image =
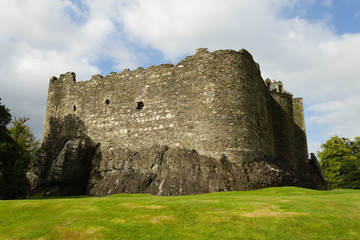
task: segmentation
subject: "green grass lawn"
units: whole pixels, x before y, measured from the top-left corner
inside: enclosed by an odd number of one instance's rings
[[[142,194],[120,194],[107,197],[74,197],[0,201],[0,239],[360,239],[360,190],[342,190],[320,191],[291,187],[282,187],[243,192],[226,192],[176,197],[160,197]]]

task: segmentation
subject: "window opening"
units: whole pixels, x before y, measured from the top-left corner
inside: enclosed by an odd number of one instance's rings
[[[137,108],[136,109],[140,110],[144,107],[144,103],[142,102],[137,102]]]
[[[74,104],[73,109],[74,113],[76,110],[76,106]]]
[[[108,104],[109,106],[110,100],[106,99],[105,103],[107,106]]]
[[[279,91],[281,94],[282,90],[282,86],[279,86]]]
[[[270,89],[271,83],[267,82],[267,87],[269,91]]]

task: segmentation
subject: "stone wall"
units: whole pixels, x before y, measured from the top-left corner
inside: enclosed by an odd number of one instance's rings
[[[308,152],[306,135],[305,120],[304,116],[303,99],[301,98],[293,98],[293,116],[295,125],[294,130],[294,137],[296,145],[295,152],[296,157],[297,155],[297,161],[301,162],[305,159],[306,165],[308,162]]]
[[[155,144],[192,149],[196,149],[201,154],[219,159],[224,153],[232,162],[249,162],[266,157],[275,157],[275,140],[273,128],[273,119],[271,107],[273,101],[262,80],[258,66],[253,60],[252,56],[245,50],[236,51],[230,50],[224,50],[209,52],[205,49],[199,49],[195,55],[187,58],[175,65],[167,64],[156,66],[152,66],[147,69],[139,68],[133,71],[125,70],[120,73],[112,73],[104,77],[97,75],[93,76],[91,80],[82,82],[75,82],[75,74],[70,72],[57,78],[52,77],[50,81],[48,101],[43,140],[45,140],[49,130],[48,123],[50,117],[63,118],[67,115],[74,114],[85,123],[87,129],[86,133],[93,141],[101,143],[104,147],[124,147],[136,150],[150,147]]]
[[[124,192],[135,193],[148,193],[160,195],[178,195],[220,191],[247,190],[273,186],[284,186],[288,185],[324,189],[328,188],[315,159],[308,160],[303,106],[301,98],[293,98],[291,93],[283,89],[283,83],[262,79],[259,66],[247,51],[221,50],[209,53],[206,49],[198,49],[195,55],[187,57],[176,65],[168,64],[152,66],[147,69],[139,68],[133,71],[127,69],[119,73],[111,73],[107,76],[95,75],[88,81],[76,82],[75,73],[70,72],[50,79],[49,89],[42,147],[38,152],[34,167],[34,173],[37,177],[34,188],[48,195],[90,194],[100,196]]]

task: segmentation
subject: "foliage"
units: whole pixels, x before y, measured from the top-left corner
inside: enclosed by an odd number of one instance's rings
[[[11,120],[11,115],[8,109],[3,105],[2,106],[0,101],[0,143],[2,143],[6,141],[9,141],[10,139],[9,133],[6,127],[10,122]],[[0,100],[1,102],[1,97]]]
[[[356,137],[353,141],[347,138],[341,138],[337,136],[334,136],[321,145],[322,151],[318,152],[318,156],[320,160],[320,164],[329,182],[330,188],[347,188],[360,189],[360,137]]]
[[[360,239],[360,190],[344,190],[320,191],[291,187],[280,187],[253,191],[235,192],[223,192],[173,197],[161,197],[142,194],[121,194],[105,197],[77,197],[47,198],[27,200],[0,201],[0,239],[301,239]]]
[[[15,118],[15,120],[11,122],[13,126],[9,129],[10,134],[13,139],[17,144],[19,146],[20,154],[25,158],[32,160],[34,156],[37,149],[39,148],[40,142],[36,140],[30,129],[30,128],[24,123],[30,119],[28,118],[18,118],[20,119]]]
[[[8,130],[6,126],[11,120],[11,115],[8,110],[4,105],[0,105],[0,132],[1,136],[0,141],[0,199],[9,199],[23,197],[27,196],[28,186],[28,181],[26,174],[34,157],[34,154],[39,144],[35,139],[25,122],[29,119],[25,118],[16,119],[12,122],[13,126]]]
[[[5,106],[0,104],[0,199],[4,197],[5,192],[5,188],[7,183],[7,171],[5,171],[9,166],[8,167],[8,162],[13,158],[15,153],[16,153],[13,148],[13,141],[8,130],[6,126],[8,125],[11,120],[11,115],[9,111]]]

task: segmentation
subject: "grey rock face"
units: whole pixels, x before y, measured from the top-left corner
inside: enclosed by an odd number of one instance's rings
[[[46,158],[45,150],[40,151],[38,164],[48,165],[47,171],[45,166],[41,171],[37,168],[38,184],[38,189],[42,190],[44,195],[75,195],[86,194],[94,196],[105,196],[120,193],[147,193],[162,196],[171,196],[195,194],[223,191],[253,190],[267,187],[284,186],[290,186],[311,187],[311,183],[307,183],[298,179],[290,172],[271,162],[269,159],[261,159],[250,163],[240,164],[229,161],[225,155],[219,160],[201,155],[197,151],[181,148],[170,148],[166,146],[155,145],[150,148],[136,151],[123,148],[107,148],[95,146],[88,138],[72,138],[64,143],[58,154],[53,158]]]
[[[42,166],[34,171],[37,176],[38,189],[41,189],[45,195],[78,195],[85,194],[85,190],[88,180],[92,158],[94,153],[95,147],[89,139],[81,138],[73,138],[65,142],[65,143],[58,154],[49,154],[50,149],[41,149],[36,159],[36,166]]]
[[[66,183],[70,184],[79,181],[82,176],[88,172],[90,167],[92,150],[91,151],[92,146],[90,142],[84,139],[80,138],[76,138],[68,141],[62,150],[53,163],[50,170],[48,178],[50,182],[59,183]]]
[[[135,152],[125,149],[111,149],[95,156],[89,181],[87,194],[97,196],[104,196],[119,193],[146,193],[163,196],[183,195],[223,191],[250,190],[273,186],[283,186],[287,185],[296,186],[300,186],[299,181],[289,173],[281,169],[277,165],[270,164],[265,161],[258,161],[246,164],[240,164],[229,162],[225,156],[220,160],[200,155],[194,150],[190,150],[179,148],[169,148],[165,146],[154,146],[149,149],[145,149]],[[102,157],[109,159],[106,155],[112,155],[114,159],[107,161],[102,161]]]

